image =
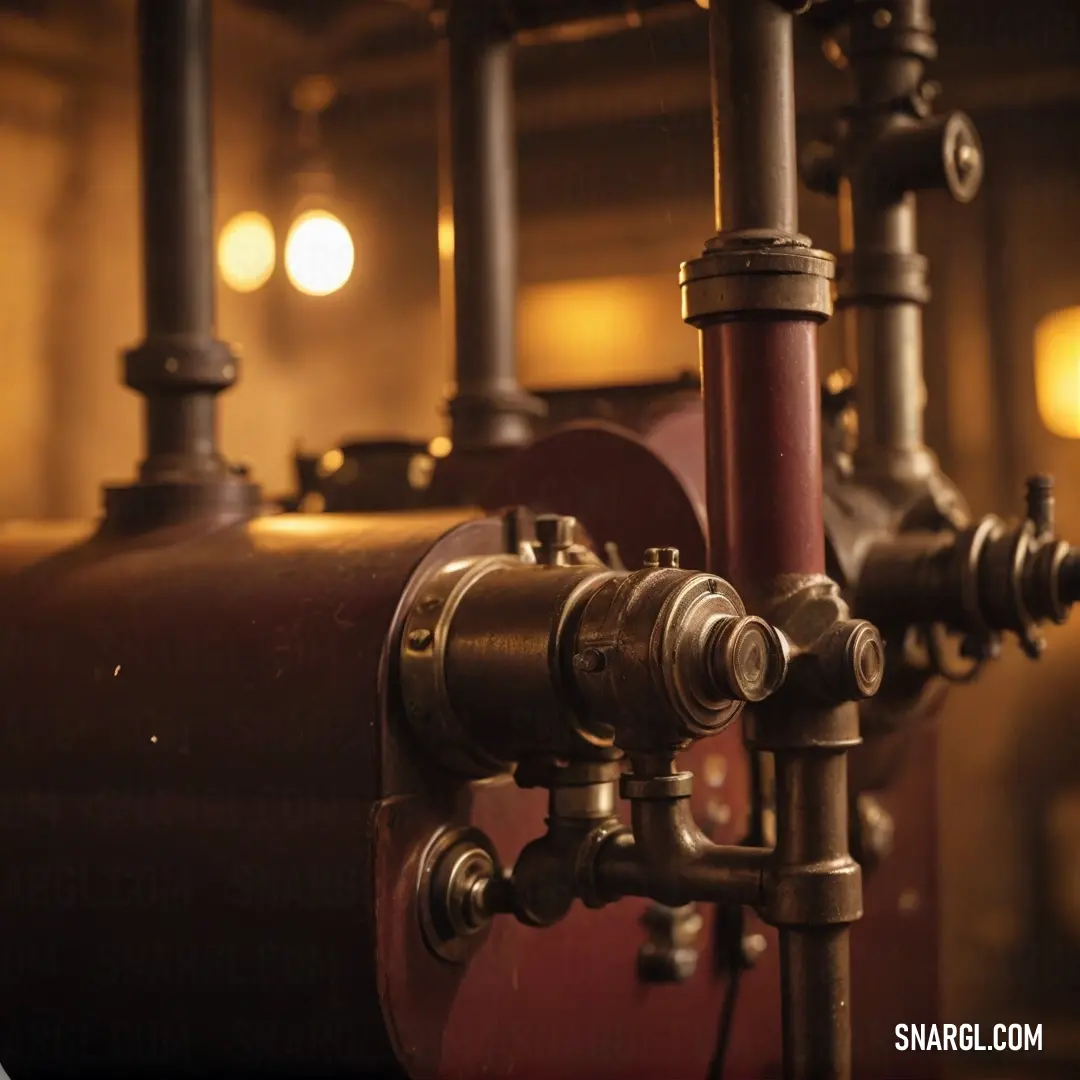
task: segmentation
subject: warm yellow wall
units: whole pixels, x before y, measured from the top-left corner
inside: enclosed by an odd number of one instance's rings
[[[64,90],[53,80],[26,70],[0,70],[0,118],[0,159],[6,163],[0,174],[0,342],[0,508],[9,516],[38,513],[44,476],[44,425],[48,410],[49,381],[42,359],[49,347],[49,317],[55,267],[46,238],[54,225],[69,154],[58,130],[63,114]]]

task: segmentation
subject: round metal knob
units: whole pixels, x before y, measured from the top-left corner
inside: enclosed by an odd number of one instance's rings
[[[874,625],[863,620],[851,620],[840,625],[834,647],[840,661],[835,670],[838,680],[837,691],[843,695],[843,700],[860,700],[873,696],[880,687],[884,674],[885,656],[884,645],[879,632]]]
[[[720,625],[713,639],[709,656],[710,673],[716,684],[734,699],[749,702],[760,702],[775,692],[783,682],[787,669],[787,654],[779,634],[766,620],[755,616],[728,619]]]
[[[421,926],[427,946],[446,960],[463,961],[477,947],[495,914],[493,896],[495,884],[502,875],[497,856],[490,840],[479,830],[468,828],[445,831],[437,835],[423,857],[418,898]]]

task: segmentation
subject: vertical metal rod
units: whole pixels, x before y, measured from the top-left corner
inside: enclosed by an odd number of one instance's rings
[[[141,0],[138,17],[145,304],[148,335],[212,335],[214,327],[213,231],[209,0]]]
[[[786,1076],[817,1080],[851,1076],[852,1067],[850,1031],[850,959],[848,926],[816,926],[780,927],[784,1059]],[[846,758],[843,753],[801,753],[779,752],[775,755],[777,832],[776,858],[780,863],[798,867],[832,862],[847,857],[849,849]]]
[[[450,405],[455,451],[484,450],[524,445],[532,439],[531,418],[537,411],[534,400],[518,386],[516,358],[516,311],[518,272],[513,67],[514,44],[510,27],[500,22],[499,6],[472,0],[453,0],[447,15],[450,174],[452,190],[456,394]]]
[[[757,0],[718,0],[710,5],[710,54],[714,75],[712,86],[715,173],[718,189],[717,230],[766,230],[789,236],[797,233],[797,166],[793,55],[793,18],[776,3]]]
[[[211,342],[215,321],[213,227],[209,0],[141,0],[138,11],[145,317],[148,342],[172,337],[188,347]],[[184,393],[147,394],[147,460],[143,468],[143,479],[174,478],[222,471],[217,449],[217,414],[214,390],[194,390]]]
[[[730,318],[704,327],[701,342],[707,449],[707,488],[710,528],[710,567],[753,595],[783,573],[824,573],[818,361],[815,319],[771,311],[767,316]],[[752,240],[770,233],[793,241],[798,223],[792,16],[772,0],[718,0],[710,5],[710,54],[713,58],[712,93],[720,234],[736,234]]]

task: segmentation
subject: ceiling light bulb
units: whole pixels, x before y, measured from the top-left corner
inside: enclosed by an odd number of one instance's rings
[[[246,293],[256,291],[270,279],[276,263],[276,241],[272,224],[265,215],[255,212],[243,212],[231,218],[220,233],[218,244],[218,263],[221,276],[226,285],[237,292]]]
[[[339,218],[324,210],[311,210],[299,215],[290,228],[285,245],[284,258],[286,272],[291,283],[302,293],[313,296],[325,296],[340,290],[350,279],[354,267],[355,253],[352,239],[347,228]]]

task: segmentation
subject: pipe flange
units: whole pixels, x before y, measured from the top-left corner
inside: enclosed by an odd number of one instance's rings
[[[445,658],[450,623],[461,599],[472,584],[491,571],[521,562],[515,555],[482,557],[450,564],[428,582],[406,617],[400,645],[400,681],[406,718],[427,751],[453,772],[472,779],[486,778],[513,771],[513,763],[500,760],[490,754],[471,737],[467,727],[448,704],[445,671]]]
[[[591,830],[578,849],[575,864],[575,882],[577,894],[585,906],[591,909],[598,909],[610,902],[610,898],[604,895],[597,879],[597,865],[600,852],[605,845],[616,836],[632,836],[632,830],[616,818],[612,818],[599,824]]]
[[[976,524],[959,535],[956,542],[956,556],[959,561],[959,592],[960,606],[969,631],[981,635],[991,635],[995,632],[983,614],[979,569],[987,545],[1003,533],[1005,528],[1004,523],[997,516],[987,515]]]
[[[638,776],[632,773],[623,774],[620,779],[620,796],[628,800],[659,800],[689,798],[693,789],[693,774],[689,772],[679,772],[668,775],[650,776]]]
[[[835,261],[830,254],[794,243],[767,246],[750,244],[709,249],[701,257],[682,264],[680,276],[684,320],[693,325],[700,325],[716,319],[751,313],[778,312],[802,315],[817,320],[826,320],[832,313],[832,281],[835,275]]]
[[[1063,595],[1061,583],[1062,569],[1073,548],[1065,541],[1055,541],[1042,545],[1034,556],[1038,569],[1028,577],[1033,595],[1027,605],[1060,626],[1067,620],[1071,605]]]
[[[155,337],[125,352],[123,358],[126,385],[142,393],[220,392],[232,386],[237,379],[238,360],[227,343],[212,339],[203,339],[182,335]]]
[[[503,876],[495,847],[486,835],[476,828],[447,828],[434,835],[421,859],[417,888],[417,908],[424,941],[437,957],[453,963],[463,963],[482,945],[488,934],[494,911],[492,892]]]

